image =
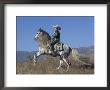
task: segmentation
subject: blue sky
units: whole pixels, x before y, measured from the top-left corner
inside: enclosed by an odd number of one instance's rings
[[[61,41],[66,44],[73,48],[85,47],[89,46],[94,45],[94,17],[92,16],[17,16],[16,19],[16,27],[17,43],[17,51],[35,51],[37,49],[38,45],[38,44],[34,39],[34,37],[37,31],[40,27],[42,28],[46,31],[47,31],[51,36],[53,32],[53,28],[52,26],[56,24],[60,25],[62,29],[61,29],[60,33],[61,31]]]

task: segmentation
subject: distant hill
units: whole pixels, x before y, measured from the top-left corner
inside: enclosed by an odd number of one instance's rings
[[[27,52],[29,51],[17,51],[16,54],[17,52],[16,57],[16,61],[19,62],[23,62],[31,59],[32,61],[34,54],[38,51]],[[48,55],[44,55],[38,58],[41,60],[46,60],[47,56]]]
[[[28,60],[29,58],[32,59],[34,54],[37,52],[35,51],[30,52],[26,51],[16,51],[16,58],[17,62],[22,62]],[[82,56],[88,57],[88,56],[93,58],[94,56],[94,46],[91,46],[87,47],[83,47],[77,48],[79,55]],[[44,56],[40,57],[40,59],[45,60],[47,57],[47,55],[42,55]]]
[[[94,54],[94,46],[91,46],[87,47],[83,47],[77,48],[79,54],[81,55],[85,55]]]
[[[16,58],[17,62],[21,62],[27,60],[27,58],[32,57],[30,56],[34,55],[35,52],[34,51],[30,52],[26,51],[16,51]]]
[[[94,63],[94,46],[91,46],[87,47],[83,47],[77,48],[79,55],[81,60],[88,61],[88,59],[90,63]]]

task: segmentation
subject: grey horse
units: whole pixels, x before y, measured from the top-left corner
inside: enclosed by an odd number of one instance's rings
[[[70,48],[69,46],[63,43],[58,43],[54,45],[55,51],[56,52],[56,56],[59,56],[60,58],[60,63],[58,67],[57,68],[57,69],[61,69],[60,68],[64,62],[65,62],[67,66],[67,70],[65,71],[68,71],[69,67],[71,64],[71,63],[68,58],[68,57],[70,54],[71,52],[72,54],[73,59],[80,62],[84,64],[86,64],[86,63],[80,60],[79,61],[79,56],[77,50],[75,49]],[[37,57],[38,57],[43,54],[47,54],[52,55],[52,52],[50,48],[49,49],[50,46],[51,38],[49,34],[47,32],[40,28],[37,32],[34,38],[39,44],[38,52],[34,55],[33,61],[36,62],[37,62]]]

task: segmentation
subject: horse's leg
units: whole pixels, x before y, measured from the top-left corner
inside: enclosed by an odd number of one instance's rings
[[[36,58],[41,55],[41,52],[40,51],[35,54],[34,55],[33,62],[34,60],[34,64],[35,66],[36,61],[37,63]]]
[[[65,71],[68,71],[69,67],[69,65],[66,59],[67,58],[63,58],[63,60],[67,65],[67,70]]]
[[[37,62],[36,59],[36,55],[34,54],[33,62],[34,60],[35,64]]]
[[[59,69],[62,65],[63,61],[61,60],[60,59],[60,63],[58,67],[56,68]]]
[[[34,56],[33,61],[35,67],[37,61],[36,60],[36,54],[34,54]]]
[[[68,58],[66,59],[69,65],[71,65],[71,62]]]
[[[34,56],[33,61],[35,67],[37,61],[36,60],[36,54],[34,54]]]

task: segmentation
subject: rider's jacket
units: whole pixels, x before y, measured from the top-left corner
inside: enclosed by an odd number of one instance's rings
[[[59,30],[55,30],[54,34],[52,36],[52,40],[55,42],[59,42],[60,40],[60,34]]]

